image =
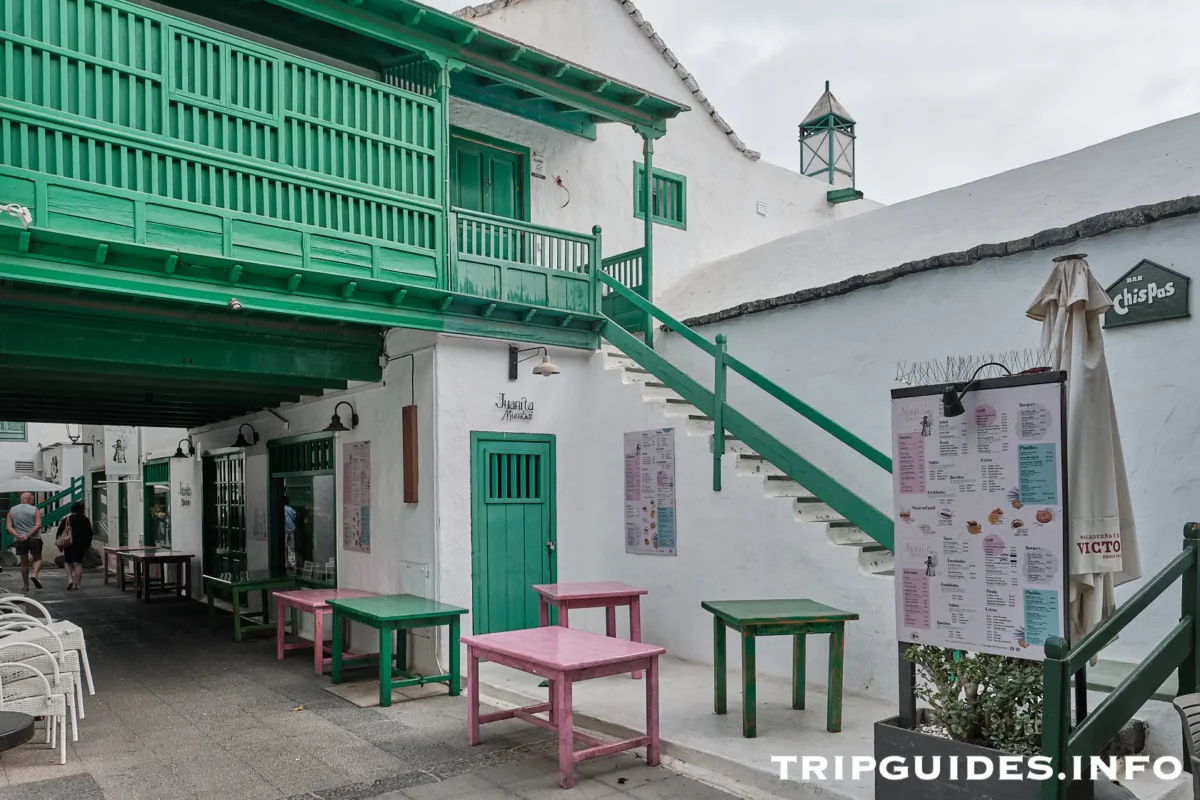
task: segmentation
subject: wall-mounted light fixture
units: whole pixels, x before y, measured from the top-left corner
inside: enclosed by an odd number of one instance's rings
[[[539,347],[520,349],[515,345],[509,345],[509,380],[514,381],[518,379],[518,364],[534,358],[538,352],[542,352],[542,361],[532,370],[533,374],[547,377],[561,373],[561,369],[551,362],[548,351],[545,347]],[[524,358],[520,358],[523,353],[534,353]]]
[[[359,417],[353,405],[347,401],[340,401],[336,405],[329,425],[322,432],[345,432],[357,427],[359,421]],[[351,423],[350,428],[347,428],[338,414],[338,409],[343,405],[348,405],[351,409]]]
[[[179,441],[177,448],[172,457],[181,459],[195,456],[195,449],[191,437],[189,436]],[[182,446],[186,443],[187,447],[186,452]]]
[[[91,448],[90,451],[94,456],[94,442],[79,442],[83,434],[82,425],[68,423],[65,425],[67,437],[71,444],[79,446],[83,448]]]
[[[954,385],[945,386],[942,396],[943,415],[948,418],[957,417],[966,412],[962,402],[963,397],[973,388],[976,382],[976,377],[985,367],[994,366],[1004,370],[1006,374],[1011,375],[1011,371],[1004,365],[997,362],[988,362],[977,368],[960,393],[956,391]]]
[[[248,448],[259,441],[260,437],[253,425],[249,423],[243,423],[239,428],[237,438],[232,446],[240,448]],[[251,428],[252,435],[252,441],[246,439],[241,430],[247,427]]]

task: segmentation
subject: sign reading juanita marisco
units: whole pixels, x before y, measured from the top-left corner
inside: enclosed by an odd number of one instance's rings
[[[892,403],[895,515],[897,636],[898,640],[1042,661],[1047,637],[1065,635],[1063,491],[1061,382],[1046,382],[990,388],[1006,381],[1000,378],[964,395],[965,414],[948,418],[942,415],[941,392],[912,396],[922,390],[895,390]]]

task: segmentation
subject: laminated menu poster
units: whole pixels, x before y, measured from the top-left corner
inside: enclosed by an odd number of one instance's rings
[[[899,641],[1037,660],[1044,659],[1044,641],[1051,636],[1066,636],[1063,430],[1061,373],[982,380],[961,399],[966,413],[949,419],[942,414],[941,388],[895,390],[892,399],[897,627]]]
[[[676,534],[675,461],[674,429],[669,428],[646,431],[624,433],[625,537],[626,553],[673,556],[677,554]]]
[[[371,541],[370,517],[371,513],[371,476],[370,441],[344,443],[342,456],[343,464],[342,484],[343,504],[343,549],[369,553]]]

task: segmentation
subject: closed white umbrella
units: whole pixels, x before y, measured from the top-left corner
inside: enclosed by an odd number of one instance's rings
[[[47,481],[25,476],[22,476],[0,482],[0,493],[19,493],[26,492],[37,493],[58,492],[63,490],[67,487]]]
[[[1075,642],[1116,610],[1114,587],[1142,576],[1134,519],[1102,337],[1101,318],[1113,303],[1092,274],[1083,254],[1056,257],[1053,271],[1026,315],[1043,323],[1042,346],[1050,353],[1050,367],[1067,371],[1067,441],[1070,542],[1070,602],[1071,642]]]

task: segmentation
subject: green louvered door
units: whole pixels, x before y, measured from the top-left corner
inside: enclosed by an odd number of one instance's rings
[[[472,520],[473,632],[490,633],[538,626],[537,600],[530,585],[555,582],[556,565],[554,437],[546,435],[472,433]]]

